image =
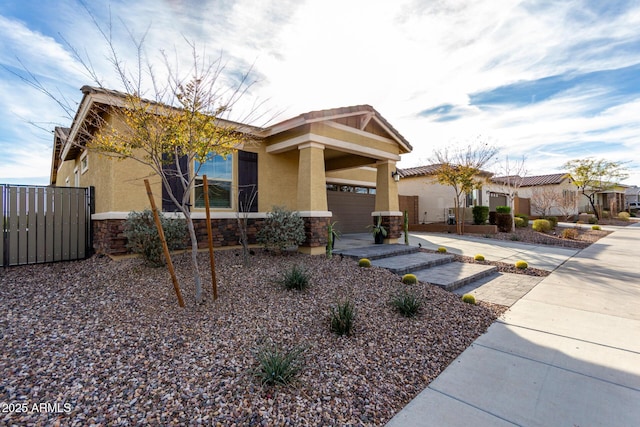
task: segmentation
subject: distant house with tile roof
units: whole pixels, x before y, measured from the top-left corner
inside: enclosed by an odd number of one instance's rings
[[[482,187],[468,194],[463,204],[466,209],[465,220],[471,220],[471,207],[478,205],[489,206],[491,211],[495,211],[495,207],[508,205],[507,196],[507,185],[517,186],[517,196],[515,202],[515,212],[535,216],[537,206],[531,206],[531,199],[535,200],[535,196],[541,193],[551,194],[558,199],[548,211],[547,215],[564,216],[568,210],[572,216],[578,213],[579,195],[570,175],[566,173],[521,177],[516,175],[496,177],[490,172],[482,171],[476,178],[483,183]],[[434,174],[440,165],[433,164],[401,169],[398,169],[401,179],[398,187],[400,196],[418,196],[419,223],[446,222],[454,206],[454,200],[455,194],[452,188],[438,183]],[[561,208],[558,204],[572,207],[571,209]]]
[[[498,204],[503,198],[506,202],[506,190],[510,184],[517,188],[516,213],[524,213],[531,216],[554,216],[563,217],[577,215],[580,197],[569,173],[561,173],[521,177],[517,175],[492,177],[487,187]]]

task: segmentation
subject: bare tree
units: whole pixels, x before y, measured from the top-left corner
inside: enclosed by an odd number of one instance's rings
[[[558,206],[562,197],[562,195],[554,188],[546,186],[536,187],[532,188],[532,193],[530,201],[532,211],[536,213],[538,216],[545,217],[549,216],[552,208]]]
[[[522,184],[527,172],[525,166],[526,157],[524,156],[519,160],[515,161],[511,161],[508,154],[503,161],[499,163],[499,171],[502,176],[492,178],[492,182],[498,184],[506,195],[508,205],[511,209],[511,218],[512,224],[511,229],[515,230],[515,199],[518,195],[518,191]]]
[[[575,214],[578,202],[577,197],[577,191],[563,190],[562,194],[558,198],[556,206],[560,213],[564,218],[565,221],[569,220],[570,217]]]
[[[434,174],[438,182],[443,185],[451,186],[454,191],[454,204],[457,234],[463,234],[464,230],[463,226],[464,216],[461,212],[461,207],[463,196],[475,189],[482,186],[482,180],[478,177],[483,168],[493,159],[497,152],[496,148],[478,138],[475,142],[463,147],[450,149],[446,147],[436,151],[433,157],[433,163],[438,164]]]

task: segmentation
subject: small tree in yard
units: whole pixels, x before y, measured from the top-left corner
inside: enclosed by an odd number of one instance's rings
[[[544,218],[549,216],[552,208],[558,206],[561,195],[556,189],[549,187],[541,186],[543,187],[533,187],[530,200],[532,211],[541,217]]]
[[[481,187],[482,182],[477,178],[482,169],[497,153],[497,149],[479,140],[474,144],[469,144],[468,146],[450,150],[446,148],[439,150],[434,153],[433,162],[437,164],[434,174],[438,182],[443,185],[451,186],[454,191],[454,204],[457,234],[464,234],[463,221],[464,217],[461,213],[461,205],[463,196],[475,189]]]
[[[604,159],[599,159],[587,158],[568,161],[562,166],[571,174],[574,183],[577,187],[579,192],[587,198],[598,220],[600,219],[600,214],[596,206],[595,200],[597,193],[605,191],[614,188],[617,182],[627,178],[628,174],[621,162],[608,161]]]
[[[499,184],[507,196],[507,201],[508,205],[511,209],[510,213],[512,225],[510,229],[515,229],[515,199],[526,175],[525,163],[525,159],[524,155],[519,161],[510,161],[508,154],[504,161],[500,163],[500,171],[503,176],[491,179],[493,182]]]
[[[93,68],[91,59],[84,57],[70,45],[72,52],[101,91],[112,99],[111,107],[104,107],[106,115],[98,113],[91,117],[91,127],[99,130],[95,135],[88,128],[80,131],[84,134],[77,140],[88,141],[82,149],[94,150],[119,159],[132,159],[149,168],[150,176],[158,176],[169,198],[185,218],[191,245],[192,269],[194,277],[196,303],[202,303],[202,280],[197,261],[198,244],[191,212],[191,196],[201,167],[216,155],[225,157],[233,153],[240,144],[249,142],[250,137],[240,129],[238,123],[228,119],[231,110],[246,93],[250,85],[247,73],[233,84],[228,84],[224,78],[224,67],[220,58],[211,59],[203,52],[198,52],[194,44],[187,42],[191,56],[191,64],[172,65],[163,50],[164,69],[157,71],[145,55],[144,36],[137,41],[128,28],[137,56],[132,68],[121,58],[113,41],[111,21],[107,29],[103,29],[87,8],[96,27],[106,42],[109,60],[117,75],[123,90],[118,92],[102,87],[102,80]],[[65,100],[57,98],[26,69],[28,77],[19,76],[27,83],[49,96],[68,112],[73,111]],[[259,106],[255,105],[241,121],[246,122]],[[186,69],[186,73],[178,73],[179,68]]]

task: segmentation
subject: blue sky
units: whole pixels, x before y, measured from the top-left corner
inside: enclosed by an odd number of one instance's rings
[[[139,37],[148,29],[145,47],[149,60],[160,66],[160,50],[183,53],[187,38],[214,57],[221,53],[231,80],[252,67],[256,81],[245,101],[262,101],[276,122],[312,110],[370,103],[414,146],[414,152],[403,157],[401,168],[428,163],[434,150],[457,143],[464,144],[480,136],[501,149],[501,157],[518,158],[525,155],[528,175],[557,173],[568,159],[592,157],[629,162],[630,177],[624,182],[640,186],[640,1],[401,0],[392,2],[387,0],[148,0],[99,2],[86,0],[88,7],[101,25],[106,26],[112,16],[115,43],[124,60],[134,64],[135,57],[125,27]],[[54,102],[15,76],[28,69],[52,92],[73,107],[81,100],[80,86],[94,83],[74,56],[69,45],[90,60],[105,86],[122,90],[108,60],[106,46],[80,1],[2,0],[0,8],[0,182],[48,184],[54,125],[70,126],[71,117]]]

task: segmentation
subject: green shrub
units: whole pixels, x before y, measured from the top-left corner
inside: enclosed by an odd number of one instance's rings
[[[517,214],[515,214],[514,217],[518,218],[522,218],[527,224],[529,220],[529,216],[525,214],[519,213]]]
[[[360,267],[364,267],[366,268],[371,267],[371,262],[369,259],[363,258],[359,260],[358,265]]]
[[[591,229],[596,231],[601,230],[601,227],[598,225],[593,225],[591,228]]]
[[[510,240],[513,241],[519,241],[522,239],[516,234],[511,234],[510,236]]]
[[[405,274],[402,278],[402,282],[405,284],[414,284],[418,283],[418,281],[417,277],[413,274]]]
[[[496,208],[496,212],[499,213],[511,214],[511,208],[508,206],[497,206]]]
[[[274,207],[272,212],[268,213],[262,228],[257,232],[257,241],[269,250],[276,250],[282,252],[290,248],[301,244],[306,238],[304,228],[304,222],[297,212],[293,212],[281,207]]]
[[[331,330],[335,333],[340,336],[346,335],[347,336],[351,335],[353,329],[355,318],[355,306],[348,300],[342,302],[338,302],[336,306],[331,308]]]
[[[554,228],[556,227],[558,222],[558,218],[554,216],[548,216],[541,219],[546,219],[550,223],[552,228]]]
[[[288,385],[302,368],[302,362],[301,357],[304,351],[303,347],[297,347],[288,352],[284,351],[272,342],[268,344],[264,345],[255,351],[254,354],[258,362],[258,366],[254,373],[255,376],[260,379],[261,385]]]
[[[306,288],[309,284],[310,280],[310,276],[305,269],[297,266],[293,266],[293,267],[286,271],[285,272],[280,282],[286,289],[291,290],[302,290]]]
[[[473,220],[474,224],[479,225],[485,224],[487,222],[489,215],[489,207],[487,206],[474,206],[472,209]]]
[[[623,221],[629,221],[630,215],[628,212],[620,212],[618,215],[618,219],[622,220]]]
[[[411,292],[407,291],[403,291],[394,295],[391,300],[391,304],[397,312],[406,317],[413,317],[417,315],[421,307],[422,303],[421,299],[415,294]]]
[[[532,229],[535,231],[541,232],[545,232],[544,233],[551,231],[552,227],[551,228],[551,224],[548,220],[544,219],[537,219],[533,221]]]
[[[568,239],[575,240],[578,236],[578,230],[574,228],[567,228],[569,229],[564,229],[562,232],[562,237],[566,239]]]
[[[598,222],[597,218],[594,216],[590,216],[588,219],[588,223],[591,224],[597,224]]]
[[[141,212],[132,211],[128,215],[127,219],[124,224],[124,234],[127,239],[126,247],[134,253],[142,255],[146,263],[152,266],[160,266],[164,265],[164,253],[152,211],[148,209]],[[170,250],[184,249],[187,236],[186,220],[182,219],[168,219],[159,211],[159,216],[167,244]]]
[[[502,213],[498,212],[496,215],[496,224],[500,232],[507,232],[507,233],[512,231],[512,221],[511,214],[509,213]]]
[[[476,304],[476,300],[474,295],[470,294],[464,294],[462,297],[462,301],[466,303],[468,303],[474,305]]]
[[[448,250],[444,247],[441,246],[437,248],[437,252],[440,253],[446,253],[447,251]]]
[[[484,256],[480,254],[477,254],[474,256],[474,260],[479,261],[485,261],[485,257]]]
[[[516,228],[525,228],[528,226],[528,222],[523,219],[524,218],[519,217],[515,217],[514,220]]]
[[[529,267],[527,262],[523,260],[518,260],[520,261],[516,261],[515,266],[517,268],[523,270]]]

